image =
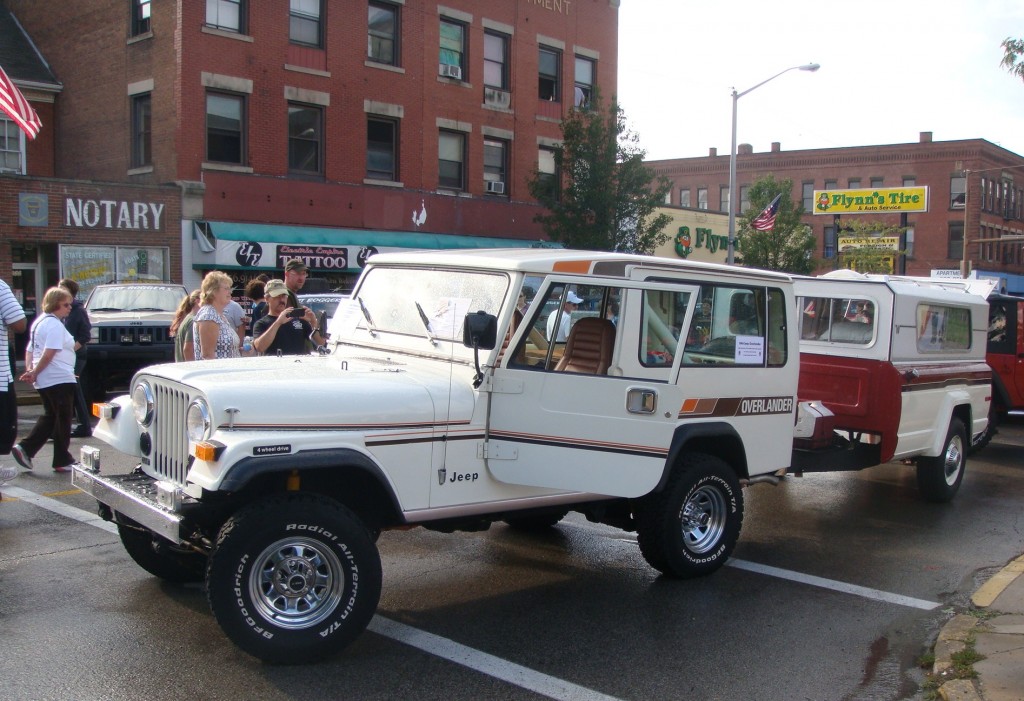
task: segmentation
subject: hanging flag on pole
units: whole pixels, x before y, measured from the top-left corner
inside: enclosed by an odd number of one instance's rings
[[[773,229],[782,195],[780,192],[771,202],[757,217],[752,220],[751,226],[758,231],[770,231]]]
[[[13,83],[1,66],[0,69],[0,109],[10,117],[25,133],[31,140],[36,137],[42,125],[38,115],[21,92]]]

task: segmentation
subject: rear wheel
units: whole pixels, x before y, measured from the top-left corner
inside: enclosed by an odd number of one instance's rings
[[[710,574],[722,566],[728,559],[739,537],[743,515],[743,497],[737,477],[727,463],[715,456],[694,453],[684,457],[663,491],[643,498],[637,508],[638,541],[642,554],[651,566],[671,577],[686,578]]]
[[[999,412],[992,406],[989,414],[988,423],[984,432],[976,439],[972,443],[968,451],[968,455],[972,455],[984,448],[992,439],[998,431],[998,427],[1001,417]]]
[[[345,506],[325,497],[297,494],[274,497],[252,505],[230,518],[221,529],[207,569],[207,596],[213,614],[228,637],[242,650],[266,662],[282,664],[310,663],[340,651],[364,631],[376,609],[381,591],[381,566],[379,554],[366,527]]]
[[[966,465],[966,455],[965,451],[967,443],[966,434],[963,422],[954,416],[951,420],[941,454],[934,457],[921,457],[917,459],[917,478],[919,490],[927,501],[936,502],[949,502],[954,498],[962,481]]]

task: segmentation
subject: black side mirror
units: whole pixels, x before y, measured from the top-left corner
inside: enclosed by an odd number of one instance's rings
[[[466,347],[487,350],[495,348],[497,341],[497,317],[484,311],[467,314],[464,321],[463,334],[463,343]]]

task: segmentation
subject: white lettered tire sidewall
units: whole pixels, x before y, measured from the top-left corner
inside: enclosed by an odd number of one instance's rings
[[[222,527],[207,570],[207,595],[212,612],[227,636],[242,650],[268,663],[297,664],[312,662],[336,653],[352,642],[365,629],[377,608],[381,586],[380,556],[365,527],[351,511],[332,499],[310,495],[276,496],[249,506],[235,515]]]

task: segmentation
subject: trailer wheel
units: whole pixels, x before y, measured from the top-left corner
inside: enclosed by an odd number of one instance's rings
[[[152,534],[133,522],[125,523],[128,519],[119,514],[117,526],[120,538],[126,551],[135,563],[154,576],[169,582],[183,584],[203,581],[206,564],[206,558],[196,552],[188,552],[178,548],[168,541]]]
[[[644,557],[651,566],[670,577],[688,578],[710,574],[722,566],[730,556],[738,539],[743,519],[743,496],[736,474],[724,461],[714,456],[694,453],[684,457],[663,491],[643,498],[636,508],[638,543]]]
[[[295,494],[273,497],[249,506],[228,520],[221,529],[207,569],[207,596],[212,612],[227,636],[244,651],[268,663],[295,664],[314,662],[340,651],[364,631],[376,609],[381,591],[381,566],[379,554],[366,527],[345,506],[325,497]]]
[[[954,416],[951,420],[942,451],[937,457],[921,457],[917,459],[917,478],[919,490],[928,502],[950,502],[958,491],[963,478],[966,465],[966,432],[963,422]]]

